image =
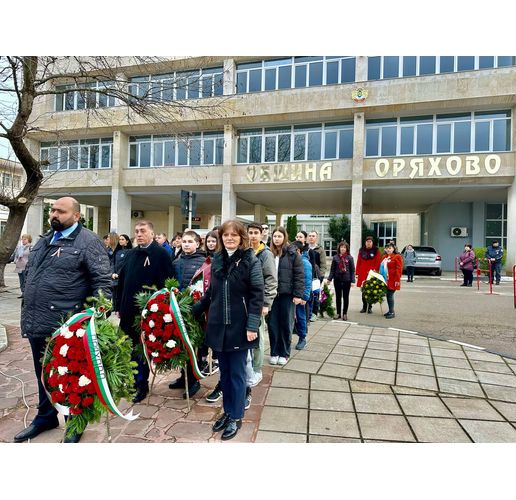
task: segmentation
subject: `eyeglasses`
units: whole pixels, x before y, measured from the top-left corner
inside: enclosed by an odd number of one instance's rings
[[[262,229],[266,230],[267,229],[268,231],[269,227],[267,226],[262,226]]]

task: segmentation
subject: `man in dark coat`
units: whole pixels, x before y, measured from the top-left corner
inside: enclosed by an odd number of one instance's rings
[[[115,308],[120,317],[120,329],[132,339],[133,348],[140,343],[140,333],[134,326],[136,316],[140,316],[141,313],[135,301],[135,295],[143,290],[143,286],[156,286],[158,290],[163,288],[166,279],[173,276],[172,262],[167,251],[154,240],[153,223],[146,221],[141,221],[135,225],[135,234],[137,246],[127,253],[125,264],[119,275],[118,282],[118,291]],[[135,384],[137,392],[134,401],[136,403],[141,401],[147,396],[149,388],[148,384],[149,370],[146,360],[140,357],[133,351],[133,358],[138,364],[138,372],[135,376]]]
[[[42,432],[58,426],[57,412],[48,398],[41,380],[42,365],[41,360],[46,344],[46,340],[60,325],[69,313],[74,314],[83,310],[85,299],[101,290],[109,297],[111,283],[109,258],[102,241],[97,235],[85,228],[78,222],[80,218],[80,204],[72,197],[62,197],[55,202],[50,211],[50,223],[53,229],[42,236],[33,248],[29,256],[24,296],[21,314],[21,324],[22,336],[28,338],[31,347],[39,391],[39,399],[38,412],[30,426],[16,435],[13,441],[20,442],[34,438]],[[64,442],[78,442],[81,435],[66,436]]]

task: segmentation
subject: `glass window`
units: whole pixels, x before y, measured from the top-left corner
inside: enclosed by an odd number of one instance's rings
[[[278,88],[281,89],[287,88],[291,88],[291,66],[284,66],[279,68],[279,75]]]
[[[201,140],[199,139],[193,139],[189,141],[190,157],[189,165],[200,165],[201,163]]]
[[[89,166],[91,168],[98,168],[99,156],[99,147],[97,146],[91,146],[89,147],[90,151]]]
[[[248,138],[244,138],[240,137],[238,143],[237,162],[240,163],[247,163]]]
[[[335,84],[339,83],[339,62],[337,61],[327,62],[327,67],[326,84]]]
[[[188,163],[188,152],[187,143],[186,145],[185,139],[180,139],[178,142],[178,165],[187,165]]]
[[[196,74],[188,77],[188,98],[190,99],[195,98],[199,98],[200,83],[198,74]]]
[[[79,154],[79,150],[78,146],[71,146],[69,149],[69,169],[77,169],[78,167]],[[108,167],[111,167],[110,160],[109,163]]]
[[[215,96],[219,96],[223,95],[223,73],[218,74],[214,75],[214,84],[213,95]]]
[[[490,126],[490,122],[475,122],[475,151],[489,151]]]
[[[479,59],[479,67],[480,69],[489,68],[493,68],[494,66],[494,56],[480,56]]]
[[[421,124],[417,126],[417,154],[432,154],[432,138],[433,124]]]
[[[111,168],[111,150],[110,146],[105,145],[101,145],[101,167],[104,168]]]
[[[381,57],[377,56],[378,57],[369,57],[368,60],[368,80],[376,80],[380,79],[380,73]]]
[[[296,134],[294,137],[294,159],[295,161],[304,160],[305,158],[305,143],[306,139],[304,134]]]
[[[454,72],[454,56],[440,56],[440,73]]]
[[[375,128],[376,129],[366,129],[366,156],[379,156],[378,146],[379,134],[379,129]]]
[[[397,127],[382,127],[381,148],[381,156],[396,156],[396,143]]]
[[[502,221],[500,220],[498,221],[486,221],[485,231],[487,236],[497,237],[501,237],[502,233]]]
[[[176,89],[176,99],[179,100],[186,99],[187,83],[187,79],[183,76],[177,76],[175,83]]]
[[[130,144],[129,149],[129,165],[130,167],[134,167],[138,166],[138,156],[137,151],[138,145],[136,144]]]
[[[176,142],[168,141],[164,143],[164,165],[166,166],[170,166],[175,165],[175,143]]]
[[[207,165],[215,163],[214,162],[214,141],[212,140],[206,140],[205,139],[204,144],[203,164]]]
[[[308,135],[307,159],[308,160],[321,160],[321,132],[309,132]]]
[[[216,164],[223,164],[224,146],[224,138],[218,138],[216,141]]]
[[[486,207],[486,219],[502,219],[503,217],[503,205],[501,204],[487,204]]]
[[[510,131],[511,129],[509,120],[494,120],[493,125],[493,151],[510,151]]]
[[[55,101],[55,107],[56,111],[62,111],[64,108],[64,93],[60,93],[62,94],[56,94]],[[67,88],[63,86],[56,86],[56,91],[63,91]]]
[[[454,152],[457,153],[467,152],[471,151],[471,122],[456,122],[454,125]]]
[[[271,68],[273,69],[266,69],[265,72],[265,90],[275,90],[276,88],[276,68]]]
[[[210,97],[212,94],[213,76],[211,75],[204,75],[202,78],[202,97],[207,98],[205,97]]]
[[[163,164],[163,143],[159,142],[153,144],[153,163],[152,161],[153,166],[162,166]]]
[[[247,87],[247,73],[245,72],[237,72],[237,93],[246,93]]]
[[[80,150],[80,167],[81,169],[88,168],[88,167],[89,159],[88,161],[89,153],[89,148],[81,145]]]
[[[262,75],[262,69],[257,69],[259,70],[255,70],[249,71],[249,92],[261,91],[262,87],[262,81],[261,83]]]
[[[276,136],[266,136],[265,139],[265,157],[264,161],[267,162],[275,162],[276,160]]]
[[[278,162],[286,162],[290,161],[291,142],[291,138],[290,134],[283,134],[278,136]]]
[[[140,161],[139,166],[142,167],[149,167],[151,164],[151,143],[147,142],[145,142],[140,144]]]
[[[421,56],[420,59],[420,63],[419,74],[422,75],[431,74],[435,74],[436,68],[436,60],[435,56]]]
[[[446,153],[451,152],[451,124],[437,124],[437,153]]]
[[[400,155],[406,155],[413,154],[414,150],[414,127],[401,127],[401,144]]]
[[[337,131],[325,132],[325,148],[324,159],[332,159],[337,157]]]
[[[315,86],[322,85],[323,69],[323,63],[318,61],[317,63],[313,63],[309,65],[309,86]]]
[[[516,58],[512,56],[498,56],[498,67],[510,66],[515,64],[515,60]]]
[[[347,58],[341,60],[341,83],[355,82],[355,64],[356,66],[355,58]]]
[[[384,59],[383,78],[397,78],[399,75],[399,56],[385,56]]]
[[[416,69],[417,57],[415,56],[404,56],[403,59],[403,76],[406,77],[415,76],[416,74]]]
[[[344,158],[353,158],[353,128],[345,130],[341,130],[339,133],[340,137],[339,138],[339,158],[343,159]]]
[[[249,162],[252,163],[261,163],[262,138],[263,137],[259,136],[257,137],[251,137],[250,140],[250,157]]]
[[[303,66],[296,66],[295,69],[295,87],[298,88],[306,87],[306,82],[307,70],[306,65],[301,65]]]
[[[457,66],[459,71],[473,70],[474,69],[475,61],[475,57],[473,56],[459,56],[458,59],[458,64]]]

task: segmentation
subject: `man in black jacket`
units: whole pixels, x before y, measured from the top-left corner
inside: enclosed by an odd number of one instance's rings
[[[53,229],[41,237],[32,250],[29,256],[24,296],[21,314],[21,324],[22,336],[29,339],[38,383],[39,395],[38,412],[30,426],[16,435],[13,441],[20,442],[34,438],[42,432],[58,426],[57,412],[48,398],[41,380],[42,365],[40,361],[46,345],[46,337],[50,337],[63,321],[68,313],[74,314],[84,309],[83,305],[87,297],[98,293],[100,289],[109,297],[111,283],[109,258],[103,243],[97,235],[85,228],[78,222],[80,218],[80,204],[72,197],[62,197],[55,202],[50,211],[50,223]],[[66,436],[63,442],[78,442],[81,435]]]
[[[136,247],[130,250],[125,258],[126,262],[119,275],[118,282],[118,292],[114,309],[120,314],[120,329],[130,337],[133,343],[133,349],[140,343],[140,332],[134,327],[135,317],[140,315],[140,311],[135,301],[135,295],[143,290],[144,286],[156,286],[158,290],[164,287],[166,279],[173,276],[172,262],[167,251],[154,240],[154,228],[152,223],[148,221],[142,221],[137,223],[135,227]],[[138,356],[133,350],[133,358],[138,364],[138,372],[135,376],[135,384],[137,392],[134,401],[136,403],[141,401],[147,396],[149,388],[148,384],[149,370],[146,360]]]

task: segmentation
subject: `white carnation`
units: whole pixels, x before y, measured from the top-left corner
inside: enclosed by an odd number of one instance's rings
[[[159,353],[155,351],[156,352],[153,352],[151,353],[152,357],[158,357],[159,355]]]
[[[158,312],[158,304],[152,304],[150,308],[150,311],[153,312]]]
[[[61,331],[60,335],[67,339],[73,337],[74,333],[71,331],[70,331],[68,327],[63,327],[61,330]]]
[[[165,314],[163,317],[164,322],[167,323],[171,323],[172,321],[172,315],[170,314]]]
[[[67,355],[68,349],[69,351],[69,346],[66,344],[64,344],[60,349],[59,354],[64,357],[68,356]]]
[[[149,337],[148,337],[151,342],[153,342],[157,339],[156,338],[154,335],[150,334]]]
[[[59,384],[58,387],[61,393],[65,392],[63,390],[63,385],[61,384]]]
[[[59,365],[58,370],[59,375],[63,375],[67,373],[68,372],[68,368],[65,366],[60,366]]]
[[[143,309],[142,312],[142,314],[141,314],[143,318],[146,318],[148,311],[147,309]]]
[[[168,348],[172,349],[176,346],[176,342],[175,341],[171,339],[172,340],[170,340],[165,344]]]
[[[85,330],[81,328],[76,331],[76,336],[80,338],[82,338],[86,332]]]
[[[150,320],[149,323],[149,327],[152,328],[156,325],[155,324],[153,320]]]
[[[91,383],[91,380],[85,376],[83,375],[79,378],[78,384],[82,387],[86,386]]]

